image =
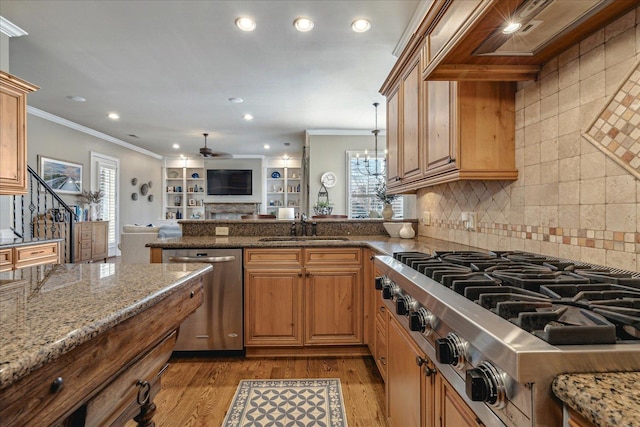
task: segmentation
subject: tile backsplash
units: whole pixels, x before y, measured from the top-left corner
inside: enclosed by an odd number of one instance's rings
[[[631,154],[637,155],[639,131],[640,126],[635,118],[640,116],[640,96],[634,88],[640,81],[640,72],[636,71],[640,54],[640,8],[637,8],[564,52],[544,65],[537,81],[520,82],[516,95],[516,164],[520,174],[517,181],[466,181],[444,184],[419,190],[417,194],[418,218],[424,210],[431,213],[431,226],[419,225],[419,234],[489,249],[524,250],[640,272],[640,183],[628,168],[636,166]],[[477,212],[476,230],[465,231],[460,214],[467,211]],[[624,153],[603,135],[605,127],[608,133],[613,127],[627,133],[615,140],[626,149]],[[603,121],[609,110],[619,116],[610,128]],[[628,123],[622,123],[619,118],[626,118]],[[622,111],[620,105],[632,111]],[[617,154],[624,158],[612,159]]]

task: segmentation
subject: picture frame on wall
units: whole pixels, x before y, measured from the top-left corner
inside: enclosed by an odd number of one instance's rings
[[[56,193],[69,194],[82,194],[82,181],[83,165],[80,164],[38,155],[39,174],[42,178]]]

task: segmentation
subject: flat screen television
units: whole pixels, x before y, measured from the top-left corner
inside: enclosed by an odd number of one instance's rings
[[[207,195],[217,196],[222,195],[252,195],[252,169],[207,169]]]

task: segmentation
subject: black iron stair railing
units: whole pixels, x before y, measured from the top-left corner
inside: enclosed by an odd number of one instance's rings
[[[28,193],[24,195],[13,195],[13,208],[12,230],[16,236],[26,240],[39,240],[64,239],[61,248],[61,261],[70,263],[74,263],[74,224],[77,219],[75,211],[28,165]]]

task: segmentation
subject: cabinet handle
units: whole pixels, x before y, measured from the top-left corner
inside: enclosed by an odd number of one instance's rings
[[[64,381],[62,377],[57,377],[52,383],[50,389],[51,393],[57,393],[62,389],[64,385]]]
[[[429,366],[426,366],[424,370],[425,376],[429,377],[436,374],[437,372],[435,368],[429,368]]]
[[[386,309],[385,307],[379,307],[379,311],[382,313],[385,313]]]
[[[144,405],[148,403],[150,398],[151,386],[149,382],[145,380],[138,380],[136,384],[139,388],[137,396],[137,403],[140,405]]]
[[[302,277],[302,273],[300,271],[298,274],[298,277]]]
[[[193,298],[195,296],[195,292],[193,291],[191,291],[190,294],[190,298]]]
[[[416,356],[415,360],[417,365],[420,366],[427,363],[427,360],[419,356]]]
[[[374,256],[370,256],[369,258],[372,262],[375,258]]]
[[[386,366],[386,358],[382,356],[380,356],[379,359],[381,363],[381,364]]]
[[[31,255],[35,255],[40,254],[46,252],[43,250],[39,250],[41,251],[33,251],[32,250]]]

